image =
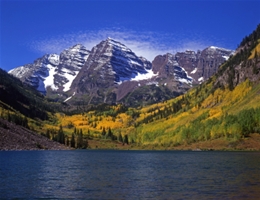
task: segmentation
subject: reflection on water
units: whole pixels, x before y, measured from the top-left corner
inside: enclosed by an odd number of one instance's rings
[[[42,151],[0,152],[0,198],[58,198],[111,199],[144,199],[148,198],[157,199],[249,199],[259,199],[260,195],[260,152],[189,152],[167,151],[95,151],[83,150],[81,151]]]

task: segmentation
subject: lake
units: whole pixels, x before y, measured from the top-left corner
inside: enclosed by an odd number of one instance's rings
[[[0,152],[0,199],[10,199],[14,198],[25,199],[41,198],[50,199],[71,198],[80,199],[237,199],[260,199],[260,152],[203,152],[181,151],[130,151],[96,150],[76,150],[74,151],[14,151]]]

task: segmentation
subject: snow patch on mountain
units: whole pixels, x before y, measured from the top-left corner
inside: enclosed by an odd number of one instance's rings
[[[189,73],[191,74],[195,74],[197,72],[197,68],[194,69],[194,70]]]
[[[24,75],[28,73],[29,70],[30,72],[30,68],[24,66],[20,66],[20,67],[15,68],[9,71],[8,73],[13,75],[18,78],[20,78],[24,77]]]
[[[71,85],[73,81],[79,72],[80,71],[76,71],[73,73],[71,73],[71,71],[66,69],[62,69],[66,72],[65,73],[63,76],[64,77],[68,80],[67,81],[63,86],[63,91],[66,92],[69,90],[70,90]]]
[[[201,77],[197,80],[200,82],[204,81],[204,77]]]
[[[227,51],[231,51],[231,50],[223,48],[222,48],[215,46],[211,46],[207,48],[213,50]]]
[[[48,76],[44,77],[43,77],[39,75],[41,81],[41,79],[45,80],[43,81],[43,85],[39,86],[41,85],[39,85],[38,89],[39,91],[45,91],[46,88],[49,87],[53,90],[57,90],[59,88],[55,86],[54,81],[54,75],[56,74],[55,70],[58,68],[55,66],[50,65],[52,64],[48,64],[47,66],[46,64],[47,71],[48,69],[48,74],[45,74]],[[40,87],[41,87],[41,90],[39,88]]]
[[[226,60],[228,60],[230,56],[221,56]]]
[[[131,79],[131,81],[135,81],[148,80],[156,76],[158,76],[158,73],[155,74],[152,70],[148,70],[145,72],[148,72],[143,74],[139,73],[135,76],[135,77]]]
[[[189,76],[188,75],[187,71],[182,67],[178,66],[174,66],[174,73],[175,79],[182,83],[192,84],[193,78]]]
[[[64,100],[63,102],[66,102],[72,98],[76,93],[74,91],[73,95]]]

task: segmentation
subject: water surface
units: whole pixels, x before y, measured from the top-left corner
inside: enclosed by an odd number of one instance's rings
[[[58,199],[63,198],[88,199],[204,199],[260,199],[260,152],[205,152],[173,151],[116,151],[94,150],[78,150],[76,151],[16,151],[0,152],[0,199],[21,198],[29,199],[36,198]]]

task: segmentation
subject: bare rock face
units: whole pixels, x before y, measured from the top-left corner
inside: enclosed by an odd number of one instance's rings
[[[159,85],[163,85],[168,87],[171,91],[180,92],[184,92],[192,86],[193,81],[192,77],[189,77],[187,71],[177,62],[176,57],[172,54],[168,53],[168,54],[162,56],[158,56],[154,59],[153,64],[153,71],[158,74],[155,80],[158,81]]]
[[[86,63],[74,81],[71,88],[78,94],[87,94],[88,96],[87,103],[115,103],[117,98],[117,88],[124,82],[132,80],[140,74],[148,74],[147,70],[150,70],[152,66],[150,62],[143,58],[137,56],[128,48],[124,45],[110,38],[106,39],[108,40],[103,41],[92,49],[90,53],[89,57]],[[131,91],[132,88],[128,88],[127,93]]]
[[[189,76],[193,78],[193,84],[198,84],[206,80],[212,76],[217,71],[219,66],[227,60],[233,53],[233,51],[217,47],[212,46],[207,48],[202,51],[197,51],[197,54],[193,51],[188,51],[180,53],[175,54],[176,60],[187,72],[188,72]]]

